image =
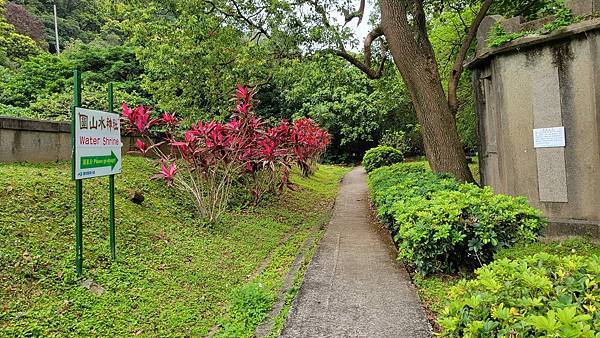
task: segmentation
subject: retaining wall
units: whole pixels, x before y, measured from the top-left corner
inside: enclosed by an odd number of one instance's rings
[[[71,154],[70,122],[64,122],[44,121],[10,117],[4,117],[0,116],[0,163],[25,162],[45,162],[63,160],[70,160]],[[123,145],[122,150],[123,155],[130,150],[136,139],[130,136],[122,136]]]

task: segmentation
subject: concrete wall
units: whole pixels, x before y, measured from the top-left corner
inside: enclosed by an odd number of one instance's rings
[[[480,167],[483,183],[492,186],[496,192],[527,197],[532,205],[542,210],[551,222],[547,234],[554,236],[573,235],[590,235],[600,239],[600,21],[594,19],[577,24],[553,35],[511,42],[513,48],[501,47],[495,51],[485,48],[471,64],[479,121],[480,145]],[[533,148],[533,128],[565,127],[566,147]]]
[[[0,163],[23,162],[44,162],[62,160],[70,160],[71,156],[70,123],[64,122],[42,121],[8,117],[0,117]],[[122,152],[124,154],[131,149],[132,144],[135,142],[135,138],[128,136],[122,136],[123,145]]]

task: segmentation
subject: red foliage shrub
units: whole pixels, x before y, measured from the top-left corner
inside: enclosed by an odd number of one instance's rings
[[[290,167],[294,162],[298,164],[304,174],[308,175],[314,171],[315,163],[325,150],[329,142],[329,134],[310,119],[301,119],[292,123],[282,120],[279,125],[268,128],[263,121],[253,113],[254,103],[254,92],[249,88],[238,86],[235,97],[236,109],[230,120],[226,122],[211,121],[207,122],[198,121],[187,130],[178,130],[179,122],[174,114],[164,113],[158,118],[152,118],[150,108],[141,106],[130,109],[124,102],[122,106],[125,129],[142,135],[147,141],[136,140],[135,152],[146,156],[150,150],[157,155],[161,171],[152,178],[164,179],[169,186],[176,186],[188,192],[193,198],[201,215],[209,222],[215,222],[225,209],[230,198],[233,182],[241,182],[246,185],[256,204],[268,192],[280,192],[286,187],[291,187],[289,176]],[[171,152],[163,153],[160,146],[165,144],[171,146]],[[156,138],[163,140],[155,144]]]

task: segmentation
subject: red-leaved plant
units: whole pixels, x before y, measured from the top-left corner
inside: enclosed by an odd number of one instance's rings
[[[140,136],[145,140],[137,139],[134,152],[146,157],[151,151],[157,159],[161,171],[151,178],[164,180],[168,185],[187,191],[193,199],[201,216],[209,223],[216,222],[225,210],[231,197],[234,183],[239,182],[246,185],[256,205],[267,192],[280,192],[286,187],[292,187],[289,178],[290,167],[295,161],[306,176],[314,172],[316,162],[325,150],[330,140],[329,134],[323,130],[312,120],[305,118],[297,120],[291,123],[283,119],[278,125],[268,128],[263,121],[253,113],[254,103],[254,90],[238,85],[235,97],[236,105],[235,111],[228,122],[211,121],[207,122],[198,121],[187,130],[179,130],[179,122],[175,114],[163,113],[159,118],[152,118],[150,108],[141,106],[130,109],[124,102],[122,106],[125,129]]]

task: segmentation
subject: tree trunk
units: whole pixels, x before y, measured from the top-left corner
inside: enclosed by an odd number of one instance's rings
[[[425,151],[431,167],[434,172],[444,172],[449,173],[461,181],[475,182],[468,166],[463,146],[458,136],[455,119],[452,113],[442,87],[438,69],[433,50],[428,39],[424,23],[424,16],[419,23],[418,13],[412,15],[416,18],[412,24],[408,22],[406,10],[407,6],[412,6],[407,1],[389,0],[381,0],[381,26],[395,63],[410,92],[419,122],[421,126]]]

